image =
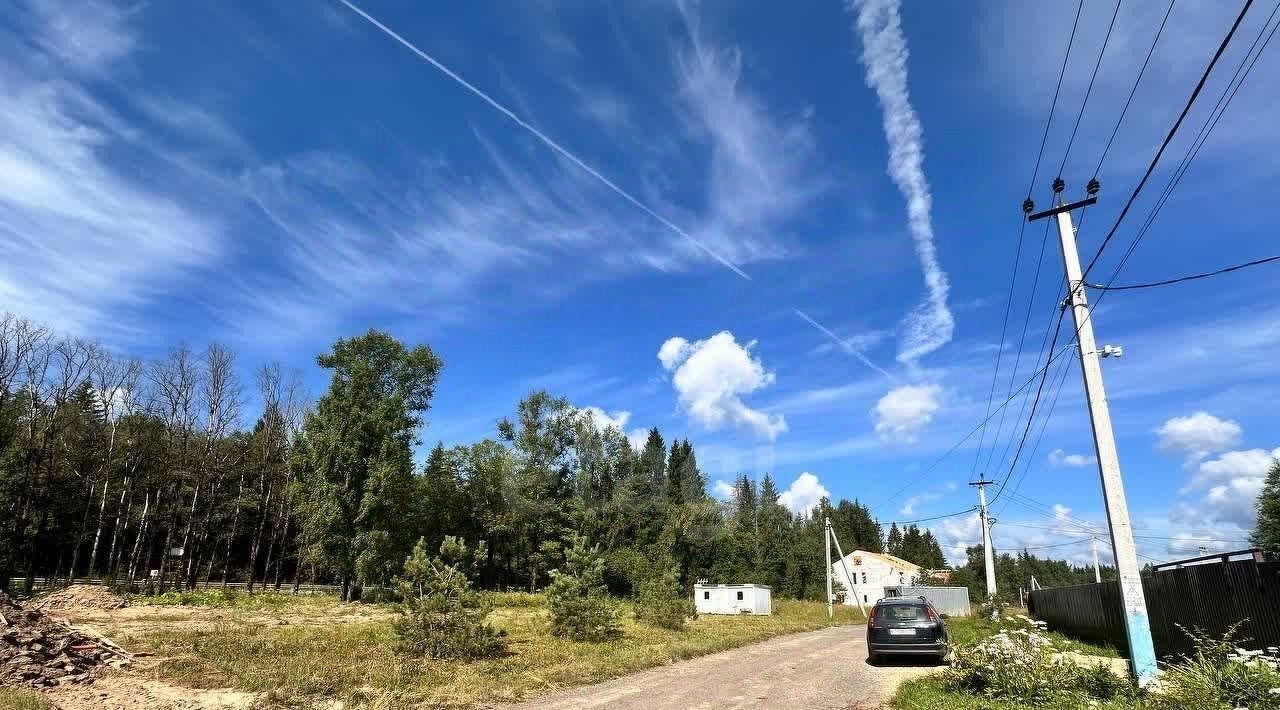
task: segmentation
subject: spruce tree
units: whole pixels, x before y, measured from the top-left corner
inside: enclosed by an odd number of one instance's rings
[[[903,557],[903,538],[902,533],[895,523],[891,523],[891,527],[887,537],[885,551],[889,554],[901,558]]]

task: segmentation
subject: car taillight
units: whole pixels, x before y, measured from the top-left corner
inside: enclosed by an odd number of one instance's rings
[[[938,616],[932,608],[926,608],[927,615],[929,620],[934,623],[939,623],[940,620]]]
[[[874,624],[876,613],[876,608],[874,607],[870,610],[867,621],[869,626],[873,626]]]

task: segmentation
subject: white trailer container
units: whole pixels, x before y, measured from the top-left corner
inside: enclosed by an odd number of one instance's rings
[[[699,614],[732,614],[771,615],[771,588],[765,585],[749,584],[710,584],[699,582],[694,586],[695,606]]]

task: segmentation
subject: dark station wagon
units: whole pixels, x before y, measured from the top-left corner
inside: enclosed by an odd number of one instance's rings
[[[870,610],[867,629],[868,659],[873,663],[887,655],[911,654],[932,656],[940,661],[945,659],[949,649],[947,632],[943,619],[924,597],[883,598]]]

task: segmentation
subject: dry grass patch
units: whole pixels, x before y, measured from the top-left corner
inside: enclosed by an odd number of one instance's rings
[[[37,691],[7,688],[0,687],[0,710],[50,710],[51,706],[47,699]]]
[[[773,617],[698,617],[683,631],[670,631],[635,622],[629,608],[623,614],[623,637],[600,643],[577,642],[551,635],[547,609],[522,598],[522,605],[497,608],[488,621],[509,634],[510,652],[501,658],[475,661],[418,660],[399,654],[390,621],[369,621],[323,626],[307,625],[276,627],[231,623],[195,629],[171,628],[120,640],[132,647],[153,651],[161,658],[157,670],[159,677],[193,687],[231,687],[264,693],[265,702],[282,706],[309,706],[319,699],[343,700],[350,707],[401,707],[415,703],[463,707],[529,698],[559,688],[601,681],[635,671],[723,650],[784,634],[830,626],[823,603],[777,600]],[[861,620],[851,609],[838,609],[835,623],[850,623]]]

